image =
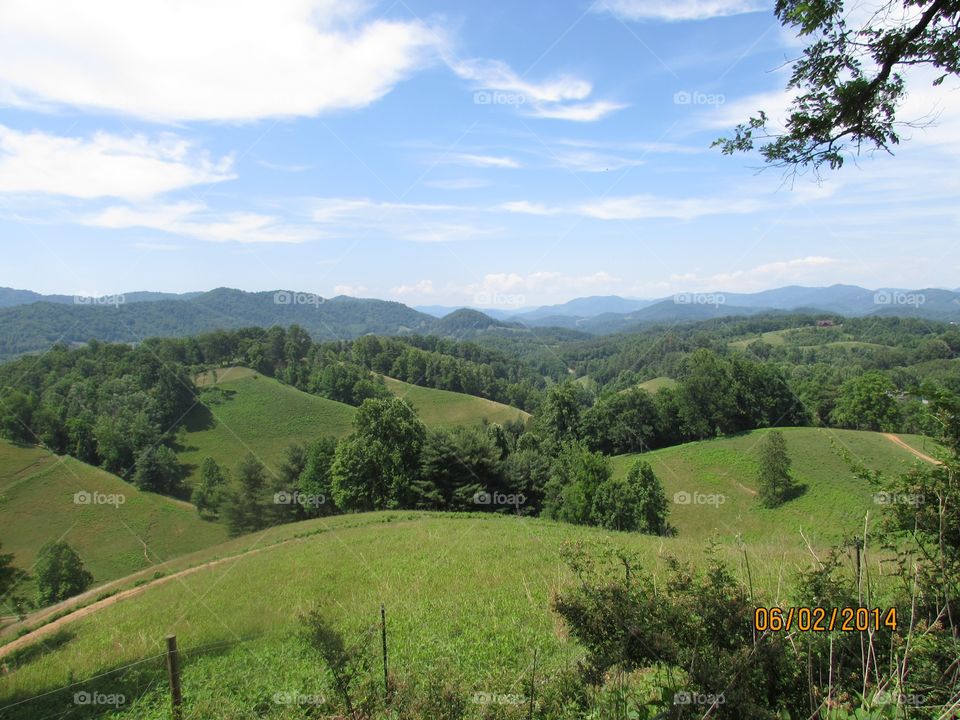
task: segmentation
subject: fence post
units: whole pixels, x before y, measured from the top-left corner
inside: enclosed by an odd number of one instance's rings
[[[389,691],[388,661],[387,638],[385,612],[385,606],[382,602],[381,607],[381,626],[382,648],[384,679],[385,694],[389,697]]]
[[[172,716],[173,720],[182,720],[182,696],[180,676],[180,667],[176,636],[172,635],[166,637],[167,649],[166,657],[170,688],[172,705]]]

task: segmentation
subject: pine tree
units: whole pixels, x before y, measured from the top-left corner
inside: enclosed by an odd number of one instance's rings
[[[771,508],[779,506],[791,498],[796,490],[796,486],[790,474],[791,461],[788,455],[784,435],[779,431],[770,431],[760,445],[760,466],[758,478],[761,503],[766,507]]]

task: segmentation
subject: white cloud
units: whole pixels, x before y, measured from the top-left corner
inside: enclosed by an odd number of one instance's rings
[[[97,109],[161,121],[196,120],[245,121],[268,117],[313,116],[326,111],[367,106],[389,92],[397,83],[431,60],[443,43],[442,33],[422,22],[366,18],[367,4],[357,0],[206,0],[194,2],[106,0],[66,3],[55,0],[0,4],[0,99],[17,105],[38,108],[61,105]]]
[[[436,161],[440,162],[478,167],[493,168],[514,169],[521,167],[520,163],[511,157],[466,153],[454,153],[443,156]]]
[[[543,216],[557,214],[561,211],[557,208],[551,208],[541,203],[535,203],[525,200],[508,202],[501,204],[499,208],[508,212]]]
[[[636,196],[613,197],[566,207],[551,207],[523,200],[505,203],[498,207],[504,211],[536,215],[549,215],[567,213],[603,220],[636,220],[652,218],[671,218],[687,220],[707,215],[751,213],[762,208],[759,202],[748,198],[737,199],[719,198],[669,198],[652,195],[634,195]]]
[[[312,200],[309,215],[313,221],[324,226],[326,235],[335,233],[357,237],[371,236],[422,243],[434,243],[451,242],[496,232],[497,229],[463,223],[464,214],[478,213],[480,209],[462,205],[394,202],[383,202],[366,199],[321,198]]]
[[[417,297],[430,296],[434,294],[435,290],[433,280],[426,279],[418,282],[412,285],[402,285],[393,289],[393,293],[398,296],[403,297],[415,296]]]
[[[556,119],[580,122],[591,122],[601,119],[611,112],[627,107],[625,104],[615,103],[607,101],[595,101],[595,102],[564,105],[537,105],[531,114],[537,118]]]
[[[212,242],[265,243],[299,243],[316,237],[320,234],[313,228],[289,224],[277,217],[249,212],[212,212],[203,203],[180,203],[144,207],[116,206],[110,207],[96,214],[81,218],[80,223],[88,226],[111,229],[145,228]]]
[[[602,172],[638,166],[645,163],[643,159],[590,151],[583,150],[579,151],[563,151],[553,156],[560,166],[571,170],[583,172]]]
[[[361,285],[339,284],[333,287],[333,293],[335,296],[344,295],[354,297],[362,297],[368,290],[367,286]]]
[[[201,184],[221,182],[235,177],[231,172],[232,160],[229,156],[215,162],[204,153],[197,152],[189,142],[172,135],[164,135],[155,140],[141,135],[126,137],[100,132],[87,138],[57,136],[38,131],[22,132],[0,125],[0,193],[30,193],[59,195],[85,199],[108,197],[143,199],[174,190]]]
[[[772,3],[761,0],[598,0],[593,9],[602,12],[610,12],[622,19],[631,21],[646,20],[679,21],[693,21],[763,11],[772,11]]]
[[[671,218],[688,220],[707,215],[752,213],[760,208],[760,203],[751,199],[699,198],[685,198],[681,199],[667,198],[650,195],[638,195],[623,197],[609,198],[579,206],[576,211],[586,216],[604,220],[635,220],[653,218]]]
[[[475,88],[505,93],[504,103],[517,107],[531,117],[582,122],[592,122],[626,106],[622,104],[602,100],[586,102],[594,89],[590,82],[568,75],[564,75],[538,83],[524,79],[504,62],[479,58],[466,60],[448,60],[451,69],[460,77],[471,82]]]
[[[489,295],[527,293],[534,293],[545,296],[555,296],[564,293],[587,291],[603,288],[605,292],[610,291],[612,287],[622,282],[621,278],[616,277],[605,271],[599,271],[586,275],[569,275],[552,271],[540,271],[524,275],[515,272],[486,274],[481,282],[467,286],[466,291],[471,294]]]
[[[723,290],[741,292],[747,292],[785,285],[809,282],[821,284],[825,283],[824,269],[845,264],[841,259],[823,256],[809,256],[783,261],[775,261],[741,271],[715,274],[699,284],[707,290]]]

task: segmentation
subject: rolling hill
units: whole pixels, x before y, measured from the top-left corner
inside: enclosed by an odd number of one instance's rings
[[[57,456],[41,448],[15,445],[0,439],[0,508],[3,516],[0,537],[4,552],[15,554],[15,566],[26,569],[31,567],[41,546],[52,539],[60,538],[75,548],[98,584],[162,563],[168,559],[222,542],[226,537],[226,527],[201,520],[192,505],[155,494],[142,492],[114,475],[67,456]],[[36,586],[27,582],[18,593],[32,596]],[[105,502],[110,496],[123,498],[112,504]]]
[[[232,468],[248,452],[252,452],[271,470],[277,470],[287,446],[294,443],[307,443],[324,436],[343,437],[351,432],[355,407],[303,392],[244,367],[229,367],[200,375],[194,380],[203,391],[200,403],[187,415],[177,434],[176,446],[178,457],[187,467],[188,479],[192,482],[203,458],[208,455],[225,467]],[[502,423],[518,418],[527,419],[529,414],[510,406],[466,394],[421,387],[390,378],[385,378],[389,390],[414,406],[427,426],[479,425],[484,421]]]
[[[833,544],[843,535],[862,529],[865,514],[875,518],[881,509],[873,500],[874,489],[854,475],[832,445],[843,448],[870,468],[893,474],[908,469],[918,458],[879,433],[817,428],[785,428],[784,432],[796,482],[808,487],[804,494],[776,510],[764,509],[755,502],[759,444],[766,430],[758,430],[735,437],[685,444],[638,455],[621,456],[613,460],[616,474],[625,474],[630,466],[640,458],[649,462],[664,486],[668,499],[673,499],[677,493],[723,495],[727,501],[713,504],[672,504],[671,520],[683,533],[706,537],[715,532],[728,539],[739,535],[747,542],[769,544],[771,551],[775,546],[802,545],[801,531],[817,546]],[[908,444],[922,446],[922,440],[917,436],[901,436]]]
[[[189,479],[193,479],[204,456],[212,457],[218,464],[232,469],[247,452],[253,452],[271,471],[275,471],[282,461],[285,448],[294,443],[307,443],[325,436],[343,437],[351,431],[355,409],[348,405],[303,392],[246,368],[218,369],[216,380],[209,373],[197,378],[198,386],[205,388],[200,403],[191,410],[178,430],[175,447],[179,460],[187,466]]]
[[[417,411],[424,423],[430,427],[445,427],[457,425],[479,425],[486,421],[502,424],[519,418],[525,421],[531,417],[528,413],[508,405],[466,394],[443,390],[422,387],[391,378],[385,378],[388,389],[394,394],[407,400]]]
[[[87,691],[121,692],[131,699],[114,717],[160,720],[168,710],[162,662],[146,663],[139,672],[127,673],[126,665],[160,654],[164,636],[174,630],[189,659],[183,671],[187,709],[197,717],[241,716],[243,709],[256,706],[260,717],[285,718],[287,709],[269,700],[278,690],[314,696],[331,693],[311,656],[296,639],[302,611],[314,605],[322,607],[349,644],[367,641],[373,653],[380,603],[387,605],[392,670],[401,682],[439,678],[461,692],[509,693],[538,649],[541,671],[548,676],[578,658],[579,651],[559,629],[549,607],[552,594],[572,581],[571,573],[558,560],[561,543],[609,538],[641,552],[645,569],[659,574],[665,554],[700,562],[711,537],[735,572],[745,578],[744,552],[758,597],[768,602],[789,597],[791,579],[826,545],[861,528],[865,511],[876,509],[872,488],[855,479],[829,446],[832,439],[880,470],[897,471],[918,460],[881,434],[787,428],[787,441],[797,479],[809,486],[805,495],[776,510],[759,509],[752,493],[756,445],[766,430],[646,453],[666,486],[677,537],[662,538],[605,531],[513,516],[400,512],[342,516],[276,528],[256,538],[239,538],[171,564],[168,571],[186,570],[130,590],[129,598],[101,600],[98,605],[0,649],[0,657],[14,669],[0,688],[0,708],[10,707],[9,718],[32,718],[61,707],[75,690],[56,692],[71,680]],[[725,502],[705,505],[684,504],[681,492],[723,495]],[[614,459],[617,472],[624,472],[636,455]],[[44,650],[32,653],[29,644],[44,636]]]

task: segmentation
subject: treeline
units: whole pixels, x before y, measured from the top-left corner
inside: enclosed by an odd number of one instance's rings
[[[341,513],[396,509],[491,512],[531,515],[619,530],[663,534],[669,532],[666,495],[648,463],[638,461],[625,478],[614,478],[609,458],[572,438],[555,441],[556,429],[536,424],[527,429],[522,422],[429,430],[406,401],[393,397],[365,400],[354,419],[354,432],[345,439],[322,438],[310,446],[292,445],[286,449],[284,462],[273,474],[253,455],[248,455],[231,471],[206,457],[201,466],[201,479],[192,497],[200,512],[209,517],[222,517],[235,534],[253,532],[276,524]]]
[[[544,378],[502,352],[483,348],[473,343],[452,341],[434,337],[388,338],[370,335],[351,341],[314,343],[304,329],[294,325],[290,327],[252,328],[211,333],[189,338],[150,341],[161,358],[199,370],[232,364],[247,366],[304,391],[355,405],[370,397],[384,396],[383,383],[369,373],[384,375],[422,386],[465,393],[512,405],[528,411],[536,410],[546,383]]]
[[[91,342],[88,346],[73,350],[58,345],[42,356],[25,358],[0,366],[0,435],[16,442],[42,445],[59,454],[67,454],[133,481],[144,489],[173,494],[180,477],[180,469],[173,451],[167,444],[179,423],[195,402],[195,388],[189,372],[182,366],[165,362],[148,346],[133,348],[125,345]]]

